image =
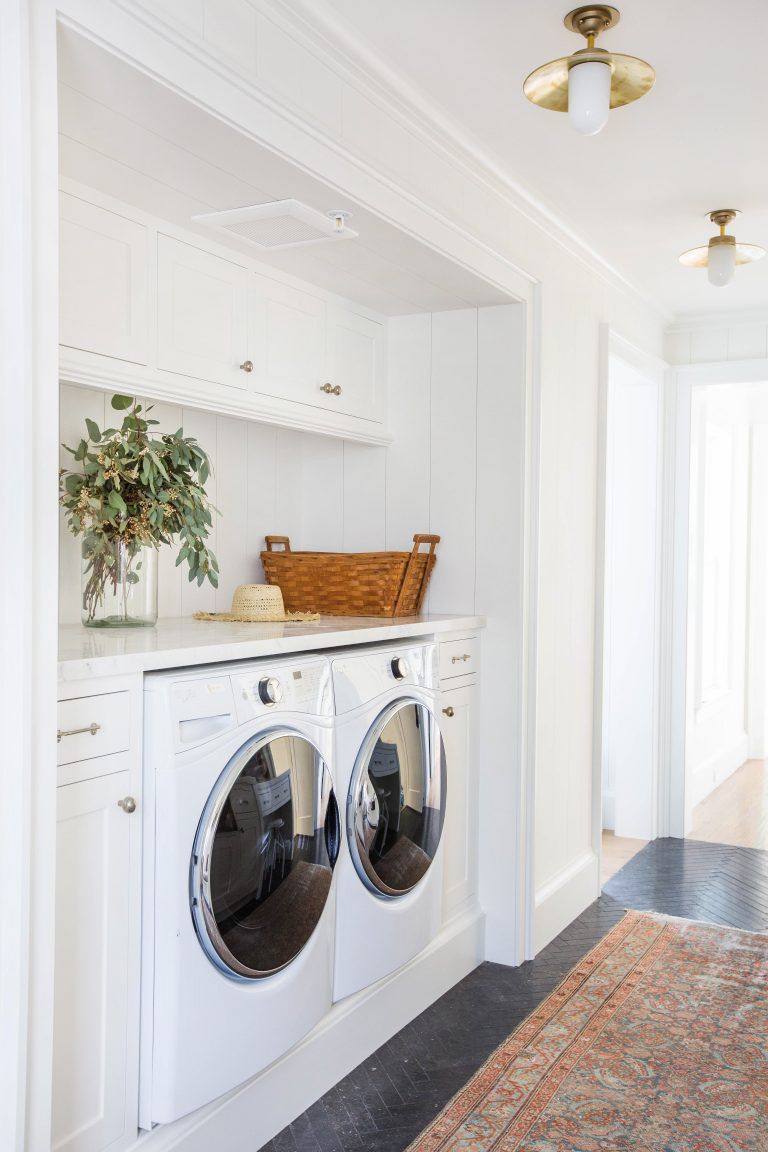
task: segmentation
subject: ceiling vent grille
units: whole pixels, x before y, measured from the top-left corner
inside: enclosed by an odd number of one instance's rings
[[[272,250],[355,238],[358,234],[346,225],[350,213],[342,211],[323,213],[294,199],[288,199],[225,211],[193,216],[193,221],[242,240],[261,250]]]

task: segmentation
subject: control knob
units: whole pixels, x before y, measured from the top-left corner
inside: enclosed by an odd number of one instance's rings
[[[275,704],[281,701],[283,694],[283,690],[279,680],[273,677],[264,677],[259,682],[258,689],[259,697],[264,704]]]
[[[408,675],[410,670],[406,659],[402,657],[395,657],[391,663],[391,668],[394,678],[398,680],[404,680]]]

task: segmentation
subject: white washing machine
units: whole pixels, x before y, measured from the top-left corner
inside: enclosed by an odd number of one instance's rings
[[[441,838],[446,806],[446,773],[444,747],[437,718],[437,652],[434,644],[415,644],[344,652],[332,659],[336,720],[335,756],[339,794],[346,812],[346,851],[340,856],[336,873],[337,921],[334,999],[339,1000],[387,976],[420,952],[441,929],[443,876]]]
[[[341,834],[331,766],[333,710],[330,665],[322,656],[241,663],[148,675],[145,688],[144,881],[142,968],[141,1125],[169,1122],[209,1102],[258,1073],[293,1046],[326,1014],[332,1003],[335,916],[333,875]]]

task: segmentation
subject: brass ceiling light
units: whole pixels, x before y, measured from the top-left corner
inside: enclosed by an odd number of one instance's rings
[[[680,263],[687,267],[707,268],[709,282],[715,286],[725,286],[733,279],[736,266],[756,261],[765,256],[766,250],[759,245],[738,243],[733,235],[726,233],[726,227],[740,214],[735,209],[721,209],[707,213],[707,218],[719,228],[719,234],[711,237],[707,245],[694,248],[682,253],[679,258]]]
[[[596,36],[619,23],[620,13],[615,7],[598,4],[580,7],[568,13],[564,20],[566,28],[587,38],[587,46],[568,57],[557,59],[536,69],[525,79],[524,92],[529,100],[543,108],[568,113],[572,124],[576,130],[585,135],[594,135],[604,127],[610,110],[635,101],[649,91],[655,80],[655,71],[647,62],[636,57],[614,53],[595,47]]]

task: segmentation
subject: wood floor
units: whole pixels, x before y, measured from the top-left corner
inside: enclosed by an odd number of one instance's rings
[[[648,841],[641,839],[618,837],[612,832],[603,830],[602,837],[601,884],[603,885],[644,848]]]
[[[691,840],[750,848],[768,850],[768,760],[749,760],[694,809],[692,827],[687,837]],[[603,885],[646,846],[646,840],[617,837],[612,832],[604,831],[602,835],[601,881]]]
[[[725,781],[694,809],[693,820],[689,838],[701,841],[768,850],[768,762],[763,760],[750,760]]]

